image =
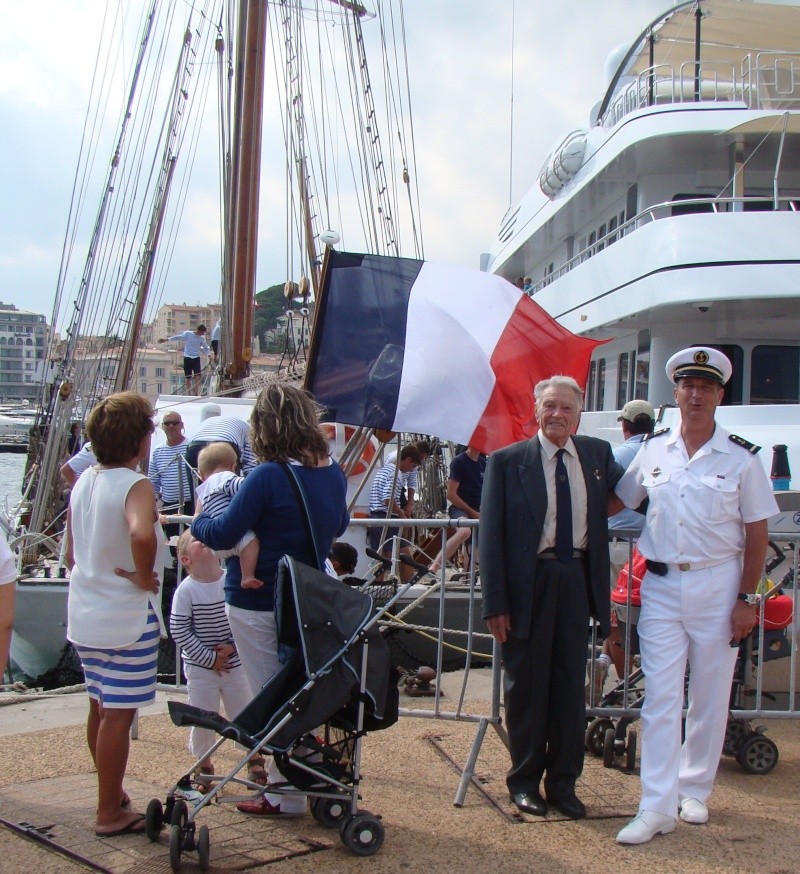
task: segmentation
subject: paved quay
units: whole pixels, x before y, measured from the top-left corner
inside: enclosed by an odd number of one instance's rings
[[[307,818],[269,822],[240,815],[232,805],[220,804],[201,812],[197,822],[208,824],[211,835],[211,871],[338,872],[404,872],[423,868],[433,872],[480,872],[501,868],[509,872],[640,872],[652,866],[663,872],[795,872],[800,852],[800,734],[795,720],[764,721],[781,754],[777,767],[768,776],[747,775],[733,759],[723,758],[708,825],[692,826],[679,822],[675,833],[640,847],[619,847],[614,841],[615,833],[635,811],[639,791],[638,777],[587,755],[585,771],[578,788],[589,809],[589,819],[575,823],[550,815],[546,820],[519,816],[508,800],[504,780],[508,756],[492,727],[487,731],[463,808],[453,807],[461,767],[466,761],[478,729],[474,723],[404,717],[391,729],[369,735],[363,745],[362,807],[382,816],[387,838],[381,852],[365,860],[352,855],[334,832]],[[96,781],[82,732],[87,703],[83,692],[0,705],[0,871],[36,870],[38,874],[102,870],[122,874],[170,871],[166,829],[157,845],[138,835],[98,840],[92,831]],[[158,703],[141,714],[138,739],[132,742],[126,787],[140,810],[154,797],[162,798],[191,761],[185,748],[186,732],[173,726],[165,712],[168,695],[160,692]],[[480,715],[488,714],[489,671],[472,671],[465,711]],[[444,676],[442,709],[452,709],[460,693],[460,673]],[[225,745],[216,756],[217,772],[237,761],[232,745]],[[403,697],[402,705],[414,709],[431,708],[432,699]],[[185,853],[181,870],[198,871],[196,853]],[[37,833],[42,843],[20,833]]]

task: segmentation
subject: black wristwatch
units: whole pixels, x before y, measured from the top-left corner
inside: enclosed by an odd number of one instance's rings
[[[738,593],[737,596],[738,600],[744,601],[750,606],[756,606],[759,601],[759,595],[752,593]]]

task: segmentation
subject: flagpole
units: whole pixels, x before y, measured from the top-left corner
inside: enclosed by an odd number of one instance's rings
[[[323,318],[322,313],[327,293],[329,265],[333,248],[331,244],[326,244],[320,276],[318,297],[315,301],[314,316],[311,328],[311,338],[303,387],[306,391],[312,383],[315,373],[320,331]]]

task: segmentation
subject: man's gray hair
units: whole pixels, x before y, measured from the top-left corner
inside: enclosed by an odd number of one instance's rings
[[[534,396],[537,406],[546,390],[551,387],[556,388],[561,387],[571,389],[577,397],[579,411],[583,409],[583,392],[579,384],[571,377],[563,375],[554,375],[537,383],[534,388]]]

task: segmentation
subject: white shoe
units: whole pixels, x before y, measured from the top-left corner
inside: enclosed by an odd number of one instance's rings
[[[651,811],[642,811],[617,834],[616,841],[621,844],[632,845],[642,844],[648,842],[657,834],[665,835],[675,830],[675,818]]]
[[[688,797],[681,800],[680,805],[680,818],[687,823],[696,824],[704,824],[708,821],[709,815],[707,807],[703,802],[694,798]]]

